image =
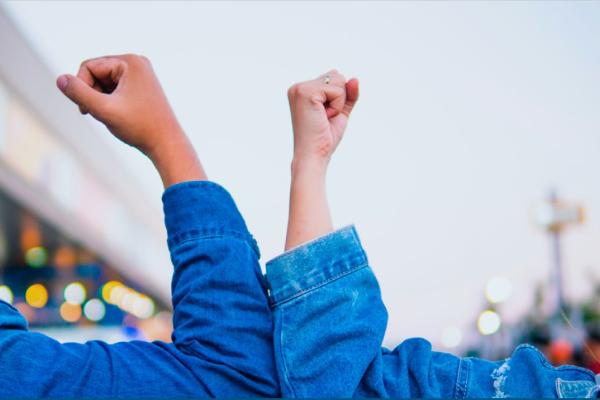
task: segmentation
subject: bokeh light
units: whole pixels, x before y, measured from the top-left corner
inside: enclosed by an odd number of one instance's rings
[[[37,283],[39,284],[34,284],[29,287],[26,291],[25,297],[27,302],[31,307],[38,308],[43,308],[47,304],[48,298],[48,292],[44,285]]]
[[[47,249],[41,246],[37,246],[29,249],[25,252],[25,258],[26,264],[34,268],[39,268],[45,266],[48,260],[48,254]]]
[[[494,311],[490,310],[486,310],[481,313],[478,319],[477,324],[479,332],[483,335],[490,335],[498,331],[501,325],[501,319],[498,313]]]
[[[109,303],[114,304],[116,304],[111,301],[111,296],[114,289],[118,287],[122,287],[124,285],[120,282],[116,281],[109,281],[103,285],[101,293],[104,300],[105,301]]]
[[[66,321],[71,323],[76,322],[81,318],[82,313],[81,306],[77,304],[67,303],[69,302],[64,302],[60,307],[60,314],[62,318]]]
[[[122,309],[127,311],[130,312],[133,310],[133,306],[137,298],[137,293],[131,289],[127,288],[126,288],[123,295],[120,298],[118,302],[118,306]],[[119,293],[119,291],[116,292]]]
[[[498,276],[493,276],[488,282],[486,286],[485,295],[487,299],[490,303],[495,304],[501,303],[507,300],[511,296],[512,292],[512,285],[510,281],[506,278]]]
[[[32,216],[28,215],[24,215],[22,222],[22,229],[20,238],[20,242],[22,251],[26,251],[31,248],[38,246],[40,246],[42,240],[41,235],[40,229],[38,223]]]
[[[137,295],[132,306],[131,312],[137,317],[141,319],[145,319],[151,317],[154,313],[155,307],[154,303],[148,296],[142,295]]]
[[[31,321],[35,314],[35,313],[34,309],[27,304],[23,302],[18,302],[14,304],[14,307],[24,316],[27,321]]]
[[[65,301],[72,304],[81,305],[85,301],[87,293],[85,288],[82,283],[78,282],[73,282],[65,287],[64,293],[64,297]]]
[[[77,255],[75,251],[72,247],[66,246],[62,246],[58,248],[54,254],[53,261],[54,265],[59,268],[71,268],[75,266],[77,262]]]
[[[100,300],[95,298],[89,300],[85,305],[83,310],[85,317],[91,321],[97,322],[104,318],[106,311],[105,304]]]
[[[132,289],[117,281],[109,281],[102,287],[102,298],[108,303],[116,306],[140,319],[145,319],[151,317],[155,311],[155,303],[151,298]]]
[[[443,331],[441,339],[443,346],[450,349],[458,347],[461,344],[463,336],[461,331],[458,327],[454,326],[450,326]]]
[[[6,302],[7,303],[12,304],[14,298],[13,295],[12,291],[8,286],[4,285],[0,285],[0,300],[2,300]]]

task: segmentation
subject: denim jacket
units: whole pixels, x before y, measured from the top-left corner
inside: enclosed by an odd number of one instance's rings
[[[280,396],[322,397],[379,396],[408,397],[480,397],[503,396],[582,397],[599,393],[592,372],[574,367],[552,368],[537,351],[527,346],[519,348],[510,360],[497,362],[458,358],[448,354],[432,352],[429,343],[421,339],[413,339],[405,342],[392,351],[380,348],[387,321],[387,314],[381,299],[378,286],[354,229],[345,228],[284,254],[267,264],[270,298],[258,263],[258,249],[230,195],[219,185],[209,182],[187,182],[168,188],[163,197],[169,248],[174,267],[172,287],[174,315],[173,343],[135,341],[110,345],[99,341],[61,344],[46,336],[28,331],[26,321],[13,306],[0,301],[0,397],[201,397]]]
[[[460,358],[450,354],[432,351],[431,343],[421,338],[408,339],[393,350],[380,348],[387,323],[387,311],[381,299],[379,287],[354,228],[347,227],[288,252],[267,263],[267,274],[275,323],[274,339],[276,363],[283,395],[287,397],[476,397],[480,398],[527,397],[600,397],[600,379],[588,370],[573,366],[553,367],[538,350],[529,345],[520,345],[508,360],[490,361],[473,358]]]
[[[223,188],[211,182],[189,182],[173,186],[165,192],[163,199],[169,249],[174,267],[172,286],[174,317],[173,343],[135,341],[115,344],[93,341],[82,344],[70,343],[62,344],[44,335],[28,331],[26,320],[13,306],[0,301],[0,398],[33,397],[154,397],[205,397],[276,396],[280,393],[275,370],[272,346],[272,316],[267,301],[266,289],[258,261],[258,249],[231,197]]]

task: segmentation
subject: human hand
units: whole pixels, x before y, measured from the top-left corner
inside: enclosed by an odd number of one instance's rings
[[[315,162],[326,165],[342,138],[351,112],[359,96],[359,84],[357,79],[346,80],[343,75],[333,70],[314,80],[304,82],[293,85],[288,91],[294,134],[294,163]]]
[[[77,75],[61,75],[57,80],[57,86],[68,98],[78,105],[82,114],[90,113],[94,118],[106,125],[113,135],[124,142],[137,148],[152,159],[162,144],[179,138],[183,133],[158,81],[149,60],[142,56],[129,55],[108,56],[91,59],[83,62]]]
[[[172,110],[148,59],[142,56],[128,54],[124,55],[101,57],[84,61],[81,65],[77,76],[69,75],[60,75],[56,82],[59,89],[78,106],[82,114],[90,114],[105,125],[115,137],[128,144],[137,148],[150,158],[155,165],[166,187],[183,181],[208,179],[190,142],[181,128]]]

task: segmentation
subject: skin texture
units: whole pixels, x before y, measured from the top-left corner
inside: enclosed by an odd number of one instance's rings
[[[291,168],[292,172],[288,226],[285,247],[286,251],[334,230],[326,195],[326,173],[330,159],[343,137],[351,111],[358,100],[359,88],[357,79],[346,80],[344,76],[334,69],[319,78],[293,85],[288,91],[294,136],[294,154]],[[326,84],[325,76],[328,76],[330,81]]]
[[[83,61],[76,76],[67,74],[57,77],[57,87],[78,106],[82,114],[90,114],[105,125],[115,137],[136,148],[149,157],[158,170],[165,188],[180,182],[195,180],[206,180],[207,176],[190,142],[179,124],[157,79],[149,60],[142,56],[127,54],[128,55],[106,56]]]

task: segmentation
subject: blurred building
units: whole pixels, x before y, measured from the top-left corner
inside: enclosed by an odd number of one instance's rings
[[[169,287],[171,268],[166,251],[161,210],[148,204],[142,189],[118,162],[90,123],[79,115],[75,108],[64,100],[54,85],[55,78],[0,6],[0,140],[0,298],[13,304],[26,316],[32,329],[42,329],[62,340],[84,340],[89,338],[168,337],[170,318],[164,312],[170,303]]]

